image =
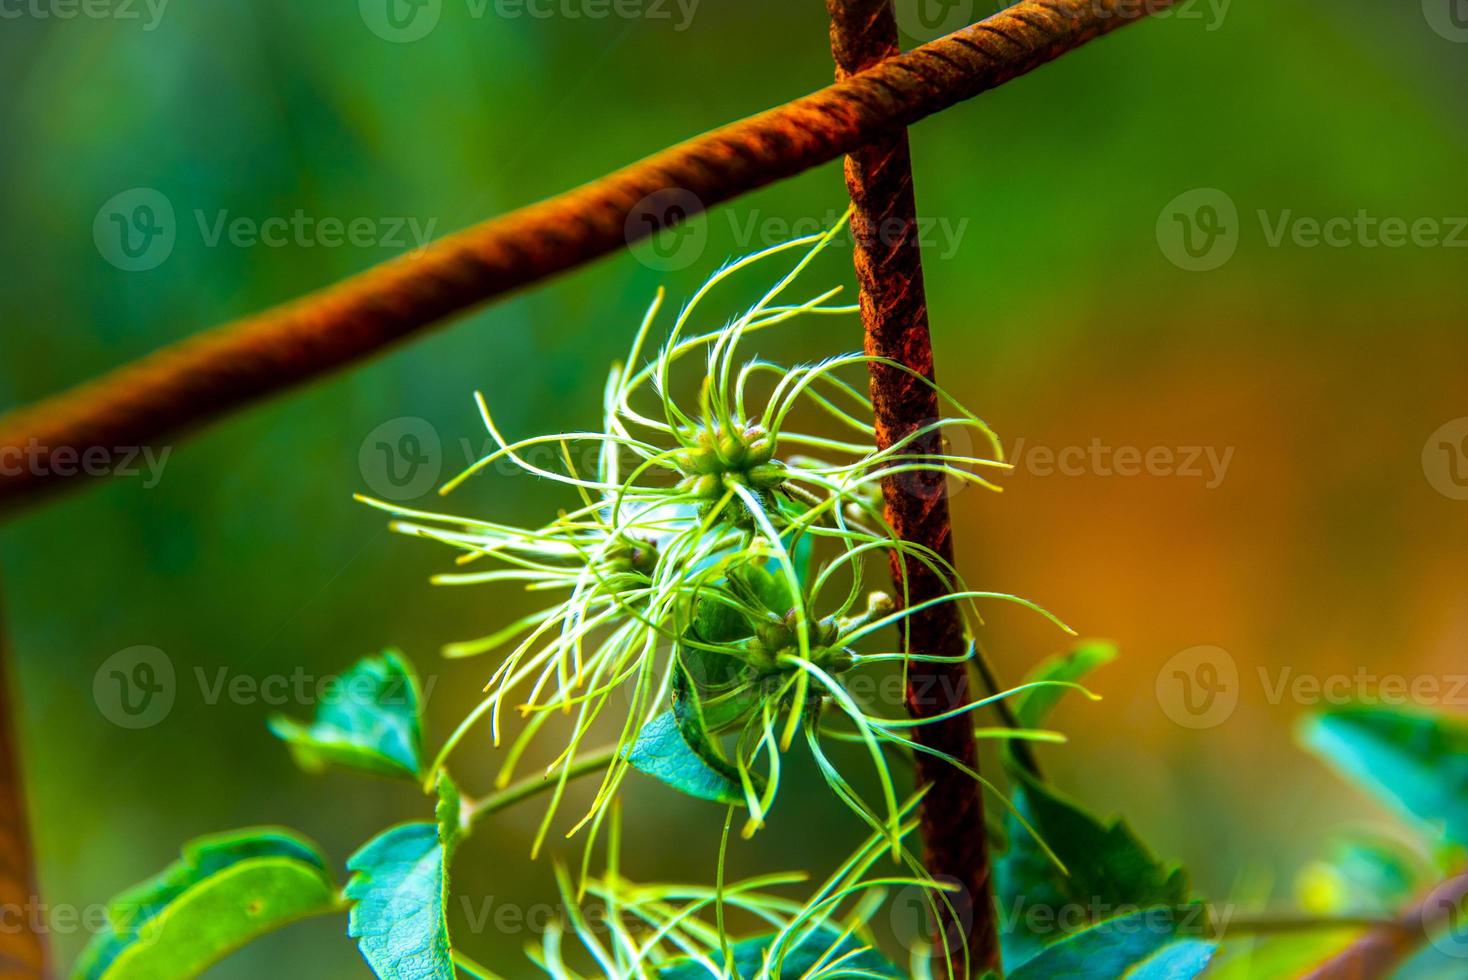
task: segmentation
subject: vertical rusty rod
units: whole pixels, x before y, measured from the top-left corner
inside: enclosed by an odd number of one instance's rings
[[[0,980],[44,980],[48,976],[46,943],[43,935],[47,924],[36,881],[20,760],[19,727],[12,695],[12,669],[6,635],[3,603],[0,603]]]
[[[931,380],[934,370],[917,227],[909,146],[906,129],[896,129],[846,157],[846,181],[853,204],[854,251],[867,353],[891,359]],[[925,864],[932,876],[960,886],[949,898],[955,914],[937,924],[935,975],[962,979],[1000,966],[982,795],[973,779],[945,761],[921,752],[917,758],[919,784],[927,787],[921,814]],[[897,28],[890,0],[827,0],[838,81],[872,67],[899,52]],[[901,539],[928,547],[950,561],[954,550],[944,476],[933,472],[887,480],[883,488],[888,522]],[[885,448],[941,416],[934,390],[902,371],[873,363],[870,375],[878,448]],[[968,703],[968,673],[963,664],[913,663],[909,668],[907,709],[914,718],[931,717]],[[907,619],[906,651],[958,657],[967,650],[967,637],[958,605],[941,602]],[[923,744],[977,769],[977,754],[970,716],[962,715],[916,728],[915,735]],[[911,606],[946,594],[950,588],[922,562],[891,555],[893,578]],[[937,453],[942,440],[936,433],[928,445],[913,445],[915,455]]]

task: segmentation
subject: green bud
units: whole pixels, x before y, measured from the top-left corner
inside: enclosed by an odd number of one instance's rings
[[[737,468],[743,465],[746,457],[746,446],[740,438],[731,434],[720,438],[718,445],[718,454],[722,463],[729,467]]]
[[[813,643],[819,647],[830,647],[835,643],[839,632],[839,626],[833,618],[828,617],[815,625]]]
[[[888,616],[895,610],[895,602],[889,594],[881,591],[875,591],[869,594],[867,602],[866,619],[872,621]]]
[[[762,490],[769,490],[777,488],[785,483],[788,475],[786,468],[781,463],[767,463],[750,468],[748,472],[748,480],[751,485]]]
[[[831,672],[840,674],[851,669],[855,666],[854,656],[849,650],[840,649],[830,652],[826,660],[825,665]]]

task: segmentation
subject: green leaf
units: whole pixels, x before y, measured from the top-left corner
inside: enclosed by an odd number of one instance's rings
[[[1191,980],[1205,972],[1217,950],[1215,943],[1197,939],[1184,939],[1159,951],[1130,970],[1125,976],[1131,980]]]
[[[1117,655],[1115,645],[1105,642],[1091,641],[1078,644],[1068,652],[1048,658],[1035,667],[1026,679],[1026,683],[1050,681],[1078,683],[1093,671],[1115,659]],[[1041,728],[1047,723],[1050,713],[1068,689],[1058,686],[1030,688],[1016,696],[1012,702],[1020,728]]]
[[[1010,980],[1189,980],[1204,972],[1217,946],[1196,938],[1196,931],[1202,921],[1201,906],[1184,909],[1157,907],[1106,920],[1051,945],[1008,975]]]
[[[694,731],[685,733],[690,741],[696,741],[699,732],[713,733],[728,729],[744,719],[759,702],[759,677],[753,667],[738,658],[681,644],[677,650],[678,670],[674,677],[674,709],[684,726],[695,725]],[[696,713],[696,720],[685,717]]]
[[[1188,901],[1187,875],[1179,866],[1161,864],[1121,820],[1102,822],[1050,788],[1023,774],[1015,774],[1012,801],[1019,816],[1012,814],[1006,819],[1010,846],[997,863],[996,882],[1000,904],[1001,938],[1006,964],[1021,964],[1064,936],[1066,923],[1077,927],[1126,907],[1181,906]],[[1065,872],[1056,867],[1017,818],[1024,817],[1065,866]]]
[[[693,621],[689,632],[692,638],[710,644],[727,644],[754,635],[754,626],[741,611],[723,601],[702,598],[694,603]]]
[[[1356,707],[1321,713],[1308,721],[1303,734],[1306,744],[1340,770],[1406,816],[1440,828],[1450,841],[1468,845],[1468,724],[1460,719],[1367,707]]]
[[[795,607],[795,599],[784,576],[782,567],[773,558],[769,566],[764,567],[746,562],[737,565],[728,572],[729,581],[754,600],[757,605],[781,617]]]
[[[319,771],[330,763],[388,776],[416,779],[420,770],[420,748],[419,689],[413,670],[397,651],[387,650],[379,657],[366,657],[343,675],[330,698],[323,697],[314,721],[309,727],[279,714],[268,721],[270,731],[289,744],[299,765],[309,771]]]
[[[454,980],[455,976],[446,915],[449,884],[448,865],[461,832],[459,793],[445,772],[439,779],[436,823],[420,822],[396,826],[373,839],[348,860],[348,869],[354,872],[344,894],[352,903],[348,931],[379,980]]]
[[[863,950],[842,962],[839,975],[906,980],[905,974],[874,949],[864,949],[865,943],[849,936],[837,943],[838,936],[829,932],[817,932],[806,938],[804,942],[786,949],[777,980],[800,980],[819,962],[827,966],[835,959],[858,950]],[[759,974],[767,951],[777,937],[773,934],[741,941],[732,946],[736,980],[749,980]],[[696,960],[680,958],[663,965],[658,972],[659,980],[711,980],[708,970]]]
[[[737,770],[718,754],[706,733],[699,735],[699,725],[691,723],[689,713],[680,719],[676,708],[659,714],[643,726],[636,741],[627,751],[628,762],[637,769],[690,796],[715,802],[745,804],[745,797]]]
[[[339,907],[334,882],[315,846],[288,831],[264,827],[201,838],[184,845],[181,859],[157,876],[114,898],[108,911],[111,929],[96,936],[83,953],[72,976],[78,980],[182,980],[194,977],[258,936],[303,918],[333,911]]]

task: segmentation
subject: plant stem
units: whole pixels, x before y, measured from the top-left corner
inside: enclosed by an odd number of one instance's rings
[[[542,793],[554,789],[563,775],[570,781],[604,768],[616,759],[620,750],[615,745],[594,751],[588,755],[579,757],[561,773],[528,776],[505,788],[468,805],[465,824],[471,826],[480,819]]]
[[[934,373],[906,130],[901,129],[851,152],[846,161],[846,180],[854,207],[851,226],[867,353],[895,361],[931,382]],[[918,783],[929,788],[920,807],[925,864],[931,876],[958,884],[934,942],[934,974],[957,980],[1000,968],[1000,956],[983,801],[978,785],[960,770],[926,752],[916,757]],[[838,81],[874,68],[899,53],[897,28],[890,0],[827,0]],[[941,473],[918,473],[883,481],[887,522],[902,540],[922,545],[951,563],[953,554],[945,478]],[[877,449],[884,450],[940,417],[936,391],[905,372],[875,362],[870,367]],[[939,715],[968,703],[969,675],[965,664],[912,662],[908,667],[907,708],[915,719]],[[905,619],[903,650],[956,658],[967,652],[968,643],[957,603],[937,603]],[[978,760],[971,718],[955,717],[916,728],[914,738],[977,772]],[[891,569],[899,602],[912,607],[947,594],[950,586],[922,561],[891,554]],[[938,453],[942,439],[936,432],[912,445],[914,456]]]
[[[1238,935],[1255,936],[1293,934],[1311,932],[1371,928],[1395,928],[1394,920],[1368,916],[1311,916],[1286,914],[1277,916],[1233,917],[1225,921],[1212,920],[1213,936],[1220,940]]]

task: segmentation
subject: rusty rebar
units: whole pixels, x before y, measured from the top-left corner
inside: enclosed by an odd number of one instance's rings
[[[9,911],[7,928],[0,929],[0,980],[45,980],[48,974],[44,913],[46,908],[39,897],[22,773],[18,718],[15,701],[11,696],[13,666],[7,641],[3,604],[0,600],[0,906]]]
[[[854,206],[851,222],[866,353],[898,362],[929,381],[935,378],[908,138],[904,128],[863,145],[845,158],[846,183]],[[1000,958],[982,794],[972,777],[942,758],[919,752],[916,759],[918,784],[927,790],[920,813],[925,865],[934,878],[958,885],[935,923],[935,973],[961,980],[999,967]],[[838,82],[874,68],[899,53],[897,25],[890,0],[827,0]],[[952,533],[944,476],[939,472],[888,478],[882,483],[887,521],[899,537],[953,561]],[[878,449],[884,450],[940,417],[936,392],[912,375],[875,362],[869,371]],[[913,718],[930,718],[969,703],[967,666],[951,660],[946,663],[912,662],[908,668],[907,710]],[[957,604],[940,603],[912,614],[905,622],[903,651],[961,659],[968,646],[965,627]],[[913,734],[920,743],[977,771],[978,759],[971,718],[962,714],[918,727]],[[918,605],[946,596],[952,588],[923,561],[891,553],[891,571],[901,602]],[[925,445],[912,445],[913,456],[940,453],[940,436],[935,432]]]
[[[1017,77],[1102,34],[1164,8],[1174,0],[1023,0],[1006,11],[807,96],[692,139],[574,190],[442,239],[415,256],[400,257],[298,301],[196,335],[101,377],[0,419],[0,509],[59,488],[86,472],[74,462],[89,449],[161,448],[166,439],[382,350],[425,327],[516,289],[588,262],[716,203],[839,157],[870,141]],[[680,208],[659,208],[657,193],[677,190]],[[58,467],[59,450],[70,463]]]
[[[1368,931],[1343,950],[1305,976],[1301,980],[1381,980],[1389,975],[1446,924],[1452,927],[1465,917],[1464,905],[1468,902],[1468,871],[1443,882],[1408,908],[1395,923],[1381,926]]]
[[[868,354],[889,358],[929,380],[935,380],[910,152],[906,129],[898,129],[857,149],[846,158],[846,186],[851,195],[851,228]],[[918,753],[918,783],[927,789],[922,805],[923,862],[931,875],[957,885],[935,924],[935,973],[961,980],[997,969],[1000,959],[982,795],[973,777],[939,757]],[[948,515],[948,496],[941,471],[890,477],[881,484],[889,523],[897,535],[953,562],[953,526]],[[825,0],[831,16],[831,48],[840,82],[898,55],[897,24],[890,0]],[[871,387],[878,449],[886,449],[941,417],[937,392],[911,375],[884,364],[871,364]],[[907,713],[929,718],[969,704],[969,676],[963,663],[919,663],[907,667]],[[904,624],[903,651],[962,658],[968,642],[958,604],[939,603],[911,615]],[[971,717],[963,714],[916,728],[913,734],[923,745],[978,771],[979,761]],[[952,587],[921,560],[892,553],[891,570],[901,601],[914,606],[946,596]],[[912,445],[912,456],[941,454],[941,435],[933,432],[928,445]]]

